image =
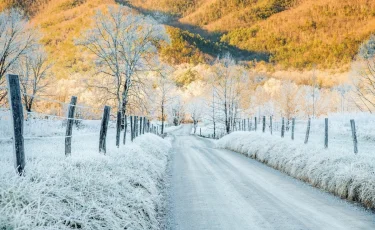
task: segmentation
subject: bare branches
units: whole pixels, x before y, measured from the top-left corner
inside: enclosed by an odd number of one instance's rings
[[[7,71],[11,68],[20,57],[26,54],[31,50],[34,49],[37,44],[37,37],[35,31],[29,26],[22,13],[15,9],[11,9],[5,11],[0,14],[0,81],[4,76]]]
[[[223,115],[224,119],[224,125],[228,134],[231,130],[231,121],[235,121],[238,115],[239,103],[242,96],[243,91],[247,85],[247,76],[245,70],[240,66],[238,66],[229,54],[220,59],[217,59],[212,68],[211,81],[214,88],[213,97],[216,102],[221,104],[218,109]]]
[[[372,114],[375,110],[375,36],[371,36],[368,42],[364,43],[359,50],[359,58],[356,64],[355,68],[355,75],[352,79],[353,87],[353,93],[355,94],[354,103],[361,111],[366,110]]]
[[[135,14],[130,8],[123,6],[117,7],[108,7],[108,12],[104,13],[98,10],[94,18],[94,28],[87,30],[81,40],[77,40],[76,44],[84,47],[96,56],[96,61],[98,68],[104,69],[100,71],[110,77],[115,78],[115,93],[117,97],[118,108],[124,113],[126,113],[126,108],[131,98],[139,101],[142,97],[142,82],[137,76],[138,72],[150,69],[151,61],[155,58],[157,51],[155,44],[162,41],[170,40],[166,34],[164,26],[160,25],[153,19],[139,14]],[[131,93],[132,90],[137,91],[137,93]]]
[[[21,89],[23,92],[23,98],[26,110],[31,113],[34,101],[34,96],[41,93],[45,91],[46,87],[50,84],[49,78],[49,72],[52,66],[52,64],[48,62],[47,54],[40,46],[39,48],[19,58],[16,63],[15,67],[14,72],[17,72],[20,77]]]

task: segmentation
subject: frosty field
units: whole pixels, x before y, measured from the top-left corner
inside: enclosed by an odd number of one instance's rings
[[[115,145],[115,130],[110,127],[107,139],[107,155],[98,154],[99,127],[100,121],[83,122],[80,129],[73,130],[72,156],[67,158],[64,154],[64,138],[59,137],[64,135],[64,128],[60,121],[33,121],[25,125],[25,137],[26,163],[25,176],[18,176],[14,168],[12,142],[6,139],[9,135],[7,127],[8,122],[4,117],[0,122],[1,131],[0,142],[1,155],[0,160],[0,229],[151,229],[159,229],[162,221],[159,215],[165,204],[162,192],[164,185],[166,167],[171,143],[152,134],[145,134],[135,139],[134,143],[130,143],[130,137],[126,145],[117,149]]]

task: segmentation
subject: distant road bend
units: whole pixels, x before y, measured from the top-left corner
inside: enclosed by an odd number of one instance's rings
[[[240,154],[225,150],[215,149],[213,141],[189,135],[192,126],[184,126],[171,134],[175,137],[173,142],[174,148],[173,159],[171,165],[171,185],[169,193],[170,204],[168,216],[169,229],[184,229],[188,230],[209,229],[275,229],[279,230],[288,229],[327,229],[331,230],[342,229],[348,229],[352,230],[363,229],[370,230],[375,228],[375,214],[363,208],[342,200],[330,194],[323,192]]]

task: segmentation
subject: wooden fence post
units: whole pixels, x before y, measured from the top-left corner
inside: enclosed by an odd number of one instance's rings
[[[138,137],[139,132],[138,134],[139,130],[139,117],[137,116],[135,116],[135,137]]]
[[[76,96],[72,96],[71,99],[69,106],[67,121],[66,135],[65,138],[65,154],[66,156],[70,156],[71,154],[71,146],[72,136],[72,132],[74,121],[74,117],[76,106],[77,101],[77,97]]]
[[[99,152],[102,153],[106,154],[106,139],[108,127],[108,125],[110,114],[110,107],[105,105],[103,115],[101,123],[100,135],[99,140]]]
[[[127,123],[128,125],[127,119],[128,119],[127,115],[124,115],[124,132],[123,141],[123,145],[127,144],[126,143],[127,129]]]
[[[257,131],[257,117],[253,118],[255,119],[255,125],[254,123],[255,127],[255,131]]]
[[[200,136],[202,136],[201,127],[200,129]]]
[[[247,121],[247,125],[248,131],[251,131],[250,124],[250,119],[248,117]]]
[[[116,145],[119,149],[120,144],[120,140],[121,124],[122,115],[121,111],[118,111],[117,114],[116,132]]]
[[[328,148],[328,118],[325,118],[325,136],[324,147],[327,148]]]
[[[23,107],[22,107],[19,77],[18,75],[13,75],[9,74],[5,76],[7,80],[8,94],[9,102],[12,114],[13,138],[13,148],[15,163],[15,167],[19,175],[23,175],[25,166],[26,165],[25,158],[24,140],[23,135],[23,119],[24,121],[23,112]]]
[[[356,128],[354,119],[352,119],[350,120],[351,126],[352,136],[354,148],[354,153],[357,154],[358,152],[358,144],[357,139]]]
[[[285,121],[283,116],[282,121],[281,134],[282,139],[284,137],[285,129]]]
[[[144,118],[143,122],[144,120],[143,124],[143,128],[142,133],[145,134],[145,130],[147,122],[145,121],[147,120],[145,116]]]
[[[137,124],[136,131],[137,131],[136,136],[138,137],[140,134],[140,121],[141,117],[137,116],[137,121],[136,126]]]
[[[295,124],[295,118],[293,118],[292,121],[292,126],[291,139],[294,140],[294,136]]]
[[[130,129],[131,133],[131,140],[133,143],[134,137],[133,132],[134,134],[133,120],[133,116],[130,116],[130,127],[131,131]]]
[[[307,144],[309,139],[310,128],[311,124],[311,118],[308,119],[308,120],[306,132],[304,144]]]
[[[271,136],[273,133],[273,127],[272,120],[272,116],[270,116],[270,130]]]
[[[134,132],[135,138],[138,137],[138,129],[139,129],[138,125],[139,121],[139,118],[140,117],[136,116],[133,118],[135,119],[134,122],[134,130],[135,134]]]
[[[262,129],[263,133],[265,132],[266,122],[266,118],[267,117],[263,116],[263,125]]]
[[[140,124],[139,125],[140,127],[139,132],[141,136],[142,134],[142,129],[143,121],[143,117],[140,117]]]

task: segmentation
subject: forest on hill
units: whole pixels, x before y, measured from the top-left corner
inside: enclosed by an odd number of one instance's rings
[[[1,0],[0,9],[12,6],[21,7],[30,17],[38,19],[43,30],[47,31],[44,39],[46,44],[54,48],[63,46],[68,49],[71,45],[70,34],[79,31],[89,23],[89,17],[93,12],[95,8],[101,5],[118,3],[127,5],[151,14],[162,12],[168,17],[166,24],[170,26],[168,30],[173,40],[172,45],[161,51],[165,59],[173,64],[210,62],[214,58],[228,51],[239,60],[266,66],[268,70],[281,69],[307,70],[315,66],[320,69],[328,69],[340,72],[348,70],[351,62],[354,58],[361,43],[367,40],[375,30],[375,1],[361,0],[334,0],[330,1],[320,0],[222,0],[160,0],[96,0],[92,1],[80,0],[39,0],[35,1],[7,0]],[[68,60],[74,68],[85,69],[87,66],[81,64],[77,65],[79,57],[74,60],[70,57]],[[74,50],[67,49],[67,56],[79,56]],[[48,31],[58,31],[57,35]]]
[[[273,66],[277,66],[282,69],[291,68],[301,70],[310,68],[314,65],[321,69],[336,69],[345,71],[349,68],[349,64],[353,59],[361,43],[366,40],[375,30],[375,1],[361,0],[333,0],[329,1],[323,0],[235,0],[231,1],[221,0],[202,0],[180,1],[165,0],[156,5],[156,0],[130,0],[131,4],[151,10],[158,10],[178,16],[179,22],[183,25],[197,26],[202,29],[208,34],[216,35],[216,40],[240,49],[261,54],[257,57],[253,56],[259,60],[266,60]]]

